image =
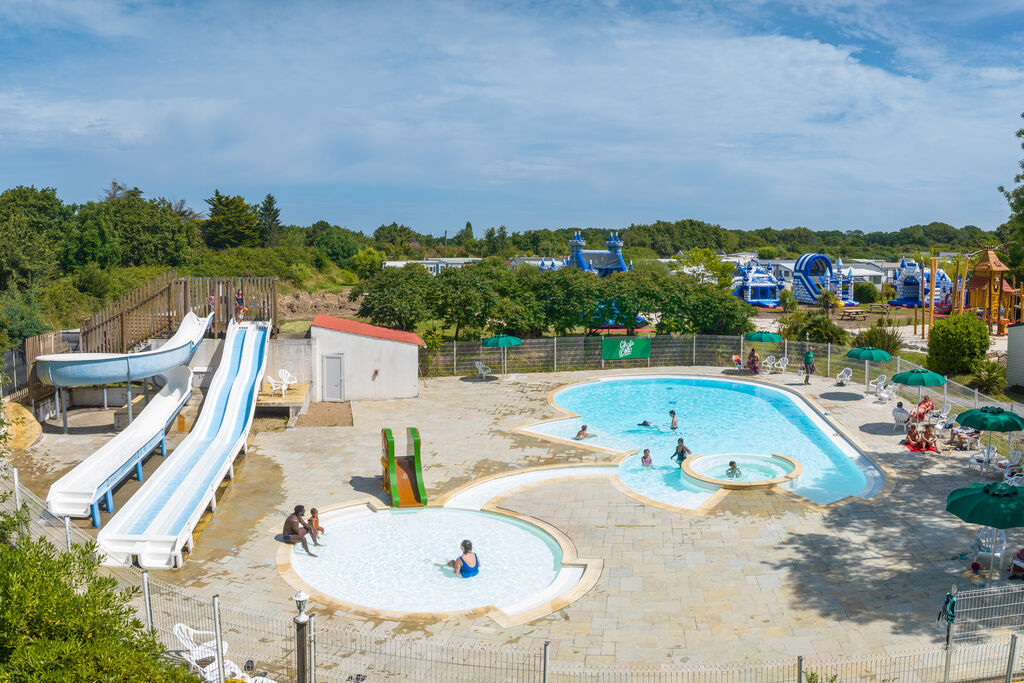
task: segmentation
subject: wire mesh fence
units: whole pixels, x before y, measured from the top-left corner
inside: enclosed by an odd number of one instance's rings
[[[995,634],[1024,631],[1024,586],[1009,585],[958,592],[956,596],[956,623],[953,631],[955,641],[962,642],[974,642],[988,638]]]

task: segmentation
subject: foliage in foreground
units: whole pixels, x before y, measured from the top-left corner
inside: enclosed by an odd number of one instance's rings
[[[13,533],[15,518],[8,513],[0,516],[0,683],[90,681],[137,683],[155,681],[196,681],[187,671],[164,658],[163,649],[138,620],[129,604],[133,590],[119,590],[114,578],[98,576],[94,544],[87,547],[74,546],[69,552],[59,550],[47,540],[23,535],[19,538]]]
[[[972,314],[960,314],[936,321],[929,334],[928,347],[928,368],[935,372],[947,375],[952,374],[964,374],[973,372],[980,362],[984,360],[989,347],[989,338],[987,325]]]

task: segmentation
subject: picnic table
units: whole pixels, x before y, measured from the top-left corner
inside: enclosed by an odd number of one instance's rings
[[[888,314],[892,307],[886,303],[872,303],[867,305],[868,311],[874,313],[879,313],[884,315]]]
[[[844,320],[855,321],[859,320],[862,321],[867,319],[867,314],[865,311],[854,309],[844,309],[840,311],[839,320],[844,321]]]

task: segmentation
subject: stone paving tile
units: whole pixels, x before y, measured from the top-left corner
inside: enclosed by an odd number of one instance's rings
[[[809,396],[878,462],[893,473],[888,489],[874,498],[823,509],[777,492],[733,492],[704,518],[643,505],[603,480],[556,482],[527,489],[505,498],[502,507],[547,521],[568,534],[583,557],[602,557],[605,569],[593,590],[561,611],[522,626],[503,629],[486,617],[430,624],[375,621],[316,604],[319,624],[348,626],[368,631],[536,647],[549,638],[556,659],[600,665],[616,662],[711,663],[772,660],[788,655],[858,655],[939,644],[942,636],[933,619],[951,582],[966,587],[963,563],[947,559],[964,550],[976,531],[943,512],[944,494],[979,477],[966,471],[964,453],[913,454],[900,447],[891,431],[890,407],[821,379],[804,388],[791,376],[770,379]],[[312,427],[258,434],[248,453],[236,462],[236,474],[182,570],[154,573],[158,579],[285,618],[292,616],[291,589],[276,572],[274,537],[286,512],[296,503],[324,508],[368,498],[385,502],[379,471],[379,428],[418,426],[423,437],[426,487],[430,497],[487,474],[536,465],[610,461],[607,455],[512,433],[513,427],[561,415],[545,402],[549,392],[567,383],[611,374],[645,374],[642,370],[521,375],[486,384],[449,377],[421,381],[421,398],[353,404],[353,427]],[[79,433],[65,437],[49,428],[33,448],[14,454],[26,483],[44,497],[48,485],[111,436],[101,410],[72,413]],[[723,374],[720,368],[653,368],[652,373]],[[1011,531],[1011,545],[1024,540]]]

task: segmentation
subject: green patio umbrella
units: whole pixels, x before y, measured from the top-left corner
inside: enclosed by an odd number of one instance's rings
[[[918,397],[917,402],[920,403],[921,395],[921,388],[927,386],[937,386],[944,385],[948,382],[945,377],[937,373],[921,368],[915,369],[898,373],[892,377],[892,382],[903,385],[918,387]]]
[[[748,341],[758,342],[762,342],[762,350],[761,355],[764,356],[764,343],[777,343],[783,341],[782,336],[773,332],[760,330],[744,335],[744,339]]]
[[[1006,529],[1024,526],[1024,489],[1001,482],[976,483],[964,488],[953,490],[947,498],[946,510],[966,522],[993,529],[993,541],[990,548],[994,550],[996,529]],[[991,581],[994,559],[994,551],[990,556],[989,582]]]
[[[502,348],[503,366],[503,374],[507,374],[507,353],[506,348],[521,345],[523,340],[515,336],[503,334],[483,339],[480,344],[484,347],[497,348]]]
[[[847,352],[846,357],[856,360],[863,360],[865,364],[865,390],[867,390],[869,383],[869,363],[872,361],[888,361],[893,358],[887,351],[873,347],[872,346],[854,348]]]
[[[1024,430],[1024,418],[1015,413],[996,406],[983,406],[983,407],[966,411],[957,416],[957,422],[962,426],[989,432],[988,446],[991,446],[992,432],[999,432],[1003,433]]]

